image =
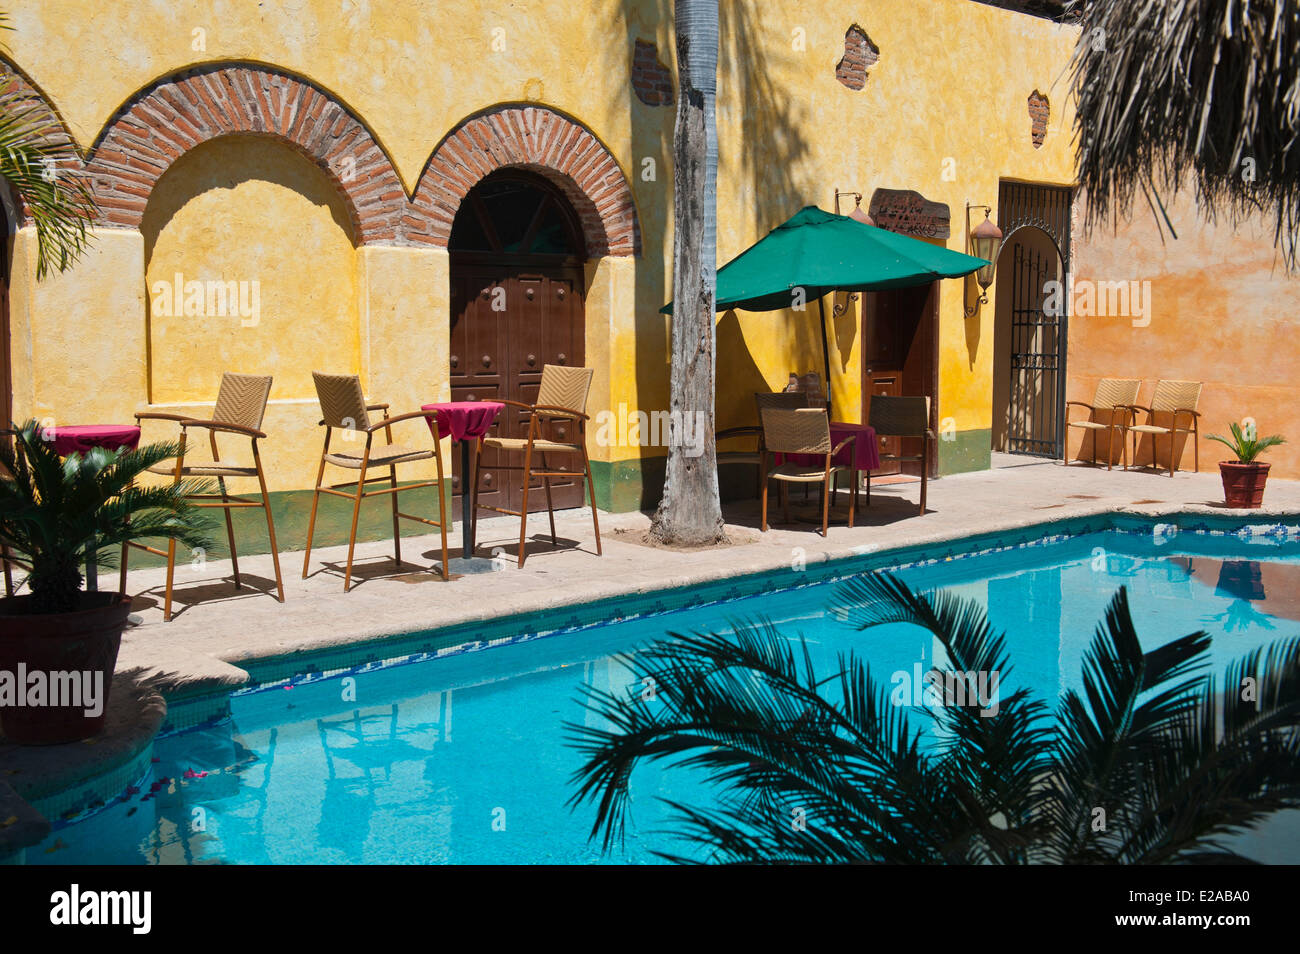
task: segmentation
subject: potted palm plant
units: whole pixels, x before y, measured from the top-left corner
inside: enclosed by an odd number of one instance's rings
[[[1218,441],[1231,449],[1236,457],[1237,461],[1221,461],[1219,465],[1227,506],[1235,508],[1259,508],[1262,504],[1262,498],[1270,464],[1257,461],[1258,455],[1269,448],[1285,443],[1284,438],[1277,434],[1259,439],[1254,421],[1247,418],[1243,427],[1234,422],[1229,424],[1231,439],[1215,434],[1207,435],[1210,440]]]
[[[28,744],[51,744],[93,737],[102,727],[115,663],[131,600],[123,593],[83,592],[82,561],[111,568],[123,543],[140,538],[172,538],[188,546],[208,546],[207,521],[186,495],[211,492],[205,481],[189,481],[152,487],[135,485],[148,468],[177,455],[178,444],[156,443],[134,450],[112,451],[99,448],[61,458],[35,421],[28,421],[0,445],[0,537],[12,560],[28,569],[27,593],[0,599],[0,728],[10,741]]]

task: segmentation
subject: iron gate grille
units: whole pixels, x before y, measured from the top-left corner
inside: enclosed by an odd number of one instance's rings
[[[1072,192],[1069,188],[1002,182],[999,191],[998,223],[1011,246],[1013,275],[1011,314],[1008,450],[1013,453],[1059,457],[1063,450],[1068,322],[1068,301],[1063,301],[1058,315],[1046,315],[1043,306],[1047,296],[1046,281],[1053,277],[1066,282],[1070,267],[1070,233]],[[1053,257],[1012,239],[1014,233],[1025,226],[1040,229],[1051,238],[1060,256],[1061,273],[1057,274]]]
[[[1011,311],[1011,336],[1008,444],[1010,452],[1058,457],[1059,427],[1058,412],[1062,355],[1062,319],[1044,312],[1045,283],[1055,274],[1054,262],[1045,254],[1015,242],[1012,251],[1014,293]]]

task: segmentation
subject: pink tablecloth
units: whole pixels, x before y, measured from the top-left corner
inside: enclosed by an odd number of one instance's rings
[[[447,402],[422,405],[422,410],[433,412],[432,417],[436,417],[439,433],[443,436],[449,436],[456,441],[475,439],[486,434],[505,405],[499,402],[485,401],[473,402]],[[431,418],[430,423],[431,431],[433,426]]]
[[[134,449],[138,446],[141,430],[139,426],[127,425],[81,425],[46,428],[41,435],[47,440],[52,441],[56,454],[67,455],[77,452],[84,452],[95,447],[102,447],[111,450],[123,448]]]
[[[879,468],[881,464],[875,431],[870,425],[832,422],[830,425],[831,443],[833,447],[851,435],[857,439],[834,457],[834,464],[847,466],[859,471],[870,471]],[[822,462],[811,455],[793,455],[787,455],[790,462],[806,466],[814,466]]]

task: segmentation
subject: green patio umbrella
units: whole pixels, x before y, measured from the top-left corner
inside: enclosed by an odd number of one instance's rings
[[[983,259],[939,247],[809,205],[717,271],[716,309],[722,311],[737,308],[750,311],[768,311],[792,308],[800,288],[804,302],[817,298],[820,307],[825,379],[829,395],[830,378],[827,333],[823,296],[837,291],[860,292],[917,286],[942,278],[963,277],[988,263]],[[672,314],[671,301],[660,312]]]

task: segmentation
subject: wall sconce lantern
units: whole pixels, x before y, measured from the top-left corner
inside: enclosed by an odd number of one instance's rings
[[[876,223],[869,214],[861,209],[861,205],[862,193],[850,191],[843,192],[836,190],[834,202],[836,214],[840,214],[840,208],[839,201],[841,196],[853,196],[855,199],[855,207],[848,217],[863,223],[874,227]]]
[[[966,203],[966,222],[968,231],[967,244],[967,253],[986,260],[988,264],[981,267],[974,274],[982,292],[974,307],[965,308],[967,317],[972,317],[977,313],[979,306],[988,303],[987,289],[993,282],[997,258],[1003,238],[1003,233],[990,219],[991,207],[984,205],[973,205]],[[972,208],[985,210],[986,218],[973,231],[969,226],[970,212]]]

